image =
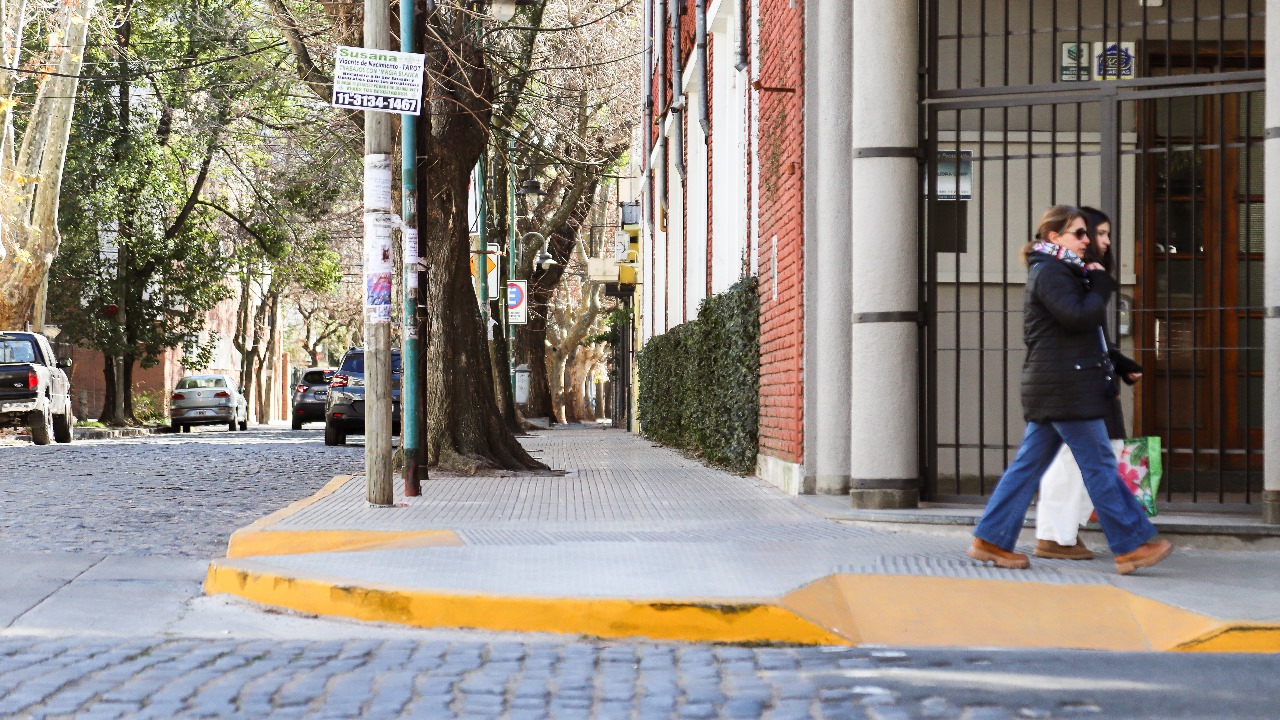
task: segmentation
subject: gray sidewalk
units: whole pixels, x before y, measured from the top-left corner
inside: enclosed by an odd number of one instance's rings
[[[964,556],[964,531],[940,534],[917,519],[931,509],[907,514],[908,524],[882,525],[863,516],[842,517],[833,499],[789,497],[758,481],[711,469],[629,433],[601,428],[544,431],[523,441],[533,454],[566,474],[432,478],[418,498],[397,497],[398,508],[368,508],[361,477],[333,483],[326,492],[237,533],[243,552],[211,565],[206,589],[297,610],[429,626],[476,627],[700,640],[1038,646],[1115,648],[1280,650],[1280,556],[1272,552],[1229,552],[1182,547],[1162,565],[1127,577],[1117,576],[1107,552],[1088,562],[1038,560],[1024,572],[978,566]],[[1002,622],[956,622],[974,613],[1003,618]],[[938,509],[932,514],[967,517],[977,510]]]

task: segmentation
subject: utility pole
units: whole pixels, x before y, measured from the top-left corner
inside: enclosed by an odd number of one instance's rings
[[[392,482],[392,436],[390,303],[392,211],[392,156],[394,141],[391,115],[378,111],[365,111],[364,204],[365,320],[365,398],[366,482],[367,500],[372,506],[391,507],[395,503]],[[364,0],[364,48],[370,50],[391,50],[389,0]]]
[[[507,157],[508,203],[507,283],[515,280],[517,225],[514,170],[514,157],[516,146],[516,136],[513,132],[509,140]],[[509,379],[514,404],[515,382],[515,339],[514,326],[509,322],[508,291],[502,293],[502,303],[504,320],[506,324],[506,336],[508,359]]]
[[[477,277],[477,296],[479,300],[483,331],[486,338],[486,345],[490,336],[489,326],[490,312],[489,308],[488,265],[489,261],[487,237],[487,214],[486,179],[487,151],[482,151],[477,167],[478,171],[476,195],[479,202],[477,217],[478,231],[477,248],[474,252],[474,266]]]
[[[404,457],[404,493],[406,497],[420,496],[419,467],[424,464],[419,443],[422,410],[419,395],[419,343],[417,319],[419,242],[416,202],[417,169],[416,160],[416,116],[409,114],[401,114],[402,165],[402,241],[403,311],[402,390],[401,394],[402,422],[402,445]],[[414,53],[414,2],[401,1],[400,18],[401,52]]]

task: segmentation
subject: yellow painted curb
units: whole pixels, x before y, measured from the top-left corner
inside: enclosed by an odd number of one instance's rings
[[[255,602],[303,612],[425,627],[475,628],[499,631],[568,633],[610,638],[637,637],[697,642],[769,642],[807,644],[849,644],[844,639],[766,600],[744,599],[705,601],[525,597],[443,593],[384,586],[353,587],[336,578],[284,576],[261,564],[244,560],[235,562],[215,561],[210,565],[205,584],[205,594],[229,593]]]
[[[609,638],[638,637],[695,642],[758,642],[844,645],[870,643],[927,647],[1061,648],[1124,651],[1280,652],[1280,625],[1222,621],[1158,602],[1109,585],[1063,585],[1009,581],[893,575],[835,575],[822,578],[780,598],[656,599],[524,597],[430,591],[382,585],[352,586],[348,580],[318,576],[296,577],[254,560],[213,561],[205,582],[205,594],[230,594],[258,603],[309,613],[415,626],[577,634]]]
[[[272,530],[273,526],[313,505],[336,492],[355,477],[350,475],[337,476],[311,496],[295,502],[234,532],[229,539],[226,557],[233,558],[327,552],[344,552],[438,546],[459,546],[464,544],[455,532],[447,530],[379,531],[343,530]]]
[[[1175,649],[1184,651],[1209,652],[1274,653],[1280,651],[1280,626],[1255,623],[1237,623],[1218,628],[1211,632],[1182,644]]]
[[[334,493],[353,478],[352,474],[336,476],[317,492],[306,498],[301,499],[254,522],[237,532],[259,531],[264,529],[296,514]]]
[[[268,530],[250,531],[242,530],[233,534],[229,542],[226,557],[233,558],[327,552],[345,552],[439,546],[460,546],[465,544],[455,532],[448,530],[406,531],[290,530]]]

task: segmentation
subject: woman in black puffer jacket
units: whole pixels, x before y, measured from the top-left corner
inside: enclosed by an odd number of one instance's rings
[[[1092,559],[1094,555],[1078,536],[1079,527],[1086,522],[1093,510],[1076,463],[1070,452],[1065,448],[1060,450],[1040,484],[1039,499],[1036,505],[1035,520],[1037,542],[1034,553],[1037,557],[1076,560]],[[1091,207],[1080,207],[1085,219],[1089,242],[1085,250],[1085,263],[1100,263],[1109,275],[1115,271],[1115,255],[1111,250],[1111,220],[1105,213]],[[1112,442],[1112,448],[1118,458],[1128,437],[1118,384],[1113,380],[1114,389],[1111,400],[1111,409],[1105,419],[1108,436]],[[1114,369],[1114,376],[1132,386],[1141,376],[1142,367],[1126,356],[1107,338],[1108,355]]]
[[[1121,575],[1160,562],[1173,550],[1167,541],[1155,541],[1156,532],[1137,501],[1120,480],[1104,420],[1113,410],[1113,366],[1099,342],[1107,301],[1118,285],[1099,264],[1082,261],[1089,239],[1083,212],[1072,206],[1055,206],[1043,214],[1035,240],[1023,250],[1028,272],[1024,308],[1024,341],[1028,350],[1022,373],[1022,397],[1027,430],[1016,456],[997,485],[976,528],[969,557],[1005,568],[1028,568],[1027,556],[1013,552],[1028,508],[1042,476],[1063,443],[1071,448]]]

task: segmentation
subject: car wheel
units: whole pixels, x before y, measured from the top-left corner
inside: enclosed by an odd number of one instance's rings
[[[332,423],[326,420],[324,436],[326,446],[336,446],[345,445],[346,441],[346,433]]]
[[[170,424],[170,429],[172,433],[178,433],[182,432],[182,426],[176,421],[171,419]]]
[[[31,414],[32,424],[29,428],[33,443],[37,445],[49,445],[53,438],[53,417],[52,413],[47,411],[43,412],[38,411]]]
[[[191,433],[192,431],[192,426],[188,425],[183,425],[182,428],[182,432],[187,433]]]
[[[74,421],[69,406],[66,413],[54,416],[52,426],[54,438],[59,444],[71,443],[73,439],[73,429]]]
[[[247,419],[239,421],[239,431],[247,431],[248,426]]]
[[[228,422],[228,431],[233,432],[237,430],[238,422],[233,414],[233,418]]]
[[[303,429],[303,422],[300,418],[295,415],[292,419],[292,430],[299,430]]]

